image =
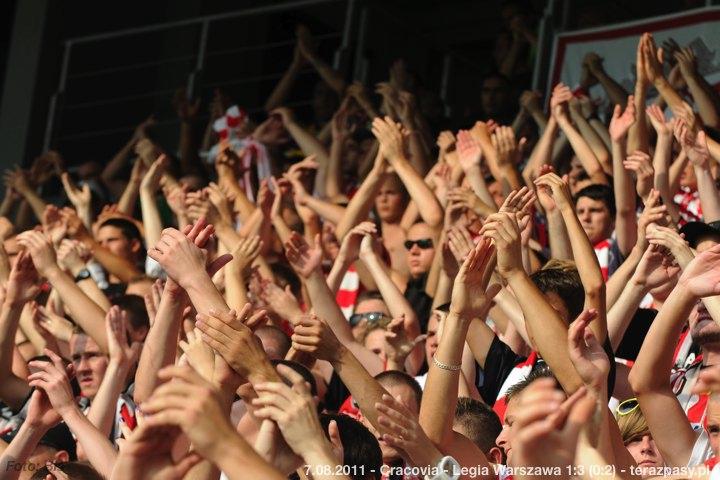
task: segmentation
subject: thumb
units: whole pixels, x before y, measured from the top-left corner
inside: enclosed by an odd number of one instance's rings
[[[211,277],[221,269],[234,258],[231,254],[223,254],[208,265],[207,270],[209,276]]]
[[[344,458],[344,446],[343,446],[338,426],[336,420],[331,420],[328,426],[328,435],[331,443],[336,453],[341,458],[337,458],[338,462],[343,462]]]

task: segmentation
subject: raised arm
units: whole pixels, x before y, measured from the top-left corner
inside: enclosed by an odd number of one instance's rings
[[[691,132],[683,120],[677,120],[675,127],[675,134],[689,160],[693,165],[697,181],[699,195],[705,222],[711,222],[720,219],[720,193],[716,187],[715,180],[711,174],[709,161],[710,159],[706,135],[704,131],[699,131],[696,136]]]
[[[520,248],[520,231],[513,214],[499,213],[490,216],[480,232],[487,237],[493,239],[498,250],[498,271],[507,281],[518,301],[524,316],[530,338],[542,357],[548,364],[565,391],[571,394],[583,384],[570,360],[567,349],[567,326],[523,269]]]
[[[679,222],[679,210],[673,199],[674,195],[674,191],[671,187],[670,176],[670,168],[672,151],[673,133],[673,122],[666,122],[664,116],[662,109],[656,105],[651,105],[646,111],[648,117],[657,134],[657,138],[653,160],[654,178],[654,188],[658,190],[662,199],[664,205],[666,205],[669,213],[675,223]]]
[[[694,53],[690,47],[675,50],[674,57],[678,64],[680,72],[685,81],[689,91],[697,106],[699,115],[706,126],[716,128],[720,127],[720,116],[718,113],[718,95],[713,88],[698,71],[696,58]]]
[[[614,79],[607,74],[602,64],[603,60],[600,56],[593,52],[587,54],[583,60],[583,65],[587,66],[590,72],[600,84],[605,91],[612,104],[620,104],[623,108],[627,105],[625,102],[627,98],[627,93],[623,87]]]
[[[152,164],[143,178],[140,187],[140,199],[143,223],[147,245],[154,245],[159,241],[163,227],[156,201],[156,195],[159,188],[161,179],[164,172],[168,165],[168,158],[163,154],[156,160]]]
[[[618,245],[623,255],[627,255],[635,244],[635,234],[637,226],[636,201],[636,193],[630,173],[624,166],[627,148],[627,133],[635,122],[635,110],[634,97],[630,96],[627,100],[627,107],[622,114],[620,105],[615,106],[609,129],[611,137],[613,168],[613,188],[615,197],[616,213],[615,223],[618,234]]]
[[[58,292],[73,319],[98,345],[103,352],[107,352],[108,347],[104,323],[105,314],[104,310],[82,291],[78,285],[57,264],[55,251],[50,240],[41,233],[36,231],[28,231],[18,236],[18,242],[29,250],[34,264],[39,273],[45,277]]]
[[[335,233],[339,241],[356,225],[362,221],[366,220],[373,204],[374,197],[379,189],[384,178],[387,163],[386,163],[383,151],[379,149],[376,156],[374,165],[349,203],[341,220],[337,225]]]

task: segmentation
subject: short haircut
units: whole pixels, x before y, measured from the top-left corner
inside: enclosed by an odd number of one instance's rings
[[[51,466],[44,466],[36,471],[32,476],[30,480],[44,480],[48,474],[54,477],[53,472],[59,470],[66,474],[70,478],[74,480],[103,480],[102,475],[87,462],[72,461],[70,462],[63,462],[55,463]]]
[[[275,367],[278,365],[284,365],[292,369],[303,377],[310,385],[311,395],[317,396],[317,386],[315,378],[313,374],[303,365],[297,362],[289,360],[279,359],[280,360],[271,360],[271,364]],[[286,385],[289,382],[285,381]]]
[[[126,219],[120,218],[111,218],[104,221],[100,226],[100,228],[107,226],[111,226],[117,228],[121,230],[123,235],[129,240],[138,240],[142,245],[143,238],[137,226],[131,221]]]
[[[143,328],[150,329],[149,319],[144,299],[138,295],[128,294],[120,296],[113,300],[113,305],[116,305],[126,312],[129,325],[133,330],[139,330]]]
[[[455,412],[454,423],[462,426],[469,439],[475,443],[486,456],[492,448],[496,446],[496,439],[502,430],[502,426],[498,415],[487,405],[481,401],[465,397],[458,398]]]
[[[343,414],[330,414],[324,413],[319,416],[324,432],[328,437],[328,426],[333,419],[336,423],[343,447],[343,464],[349,467],[350,478],[354,480],[364,480],[368,479],[379,480],[383,460],[379,444],[376,438],[363,424],[351,417]]]
[[[505,396],[506,403],[509,403],[513,398],[517,396],[534,381],[541,378],[555,378],[548,365],[546,364],[542,364],[530,372],[525,378],[508,389]]]
[[[587,197],[593,200],[601,201],[605,204],[609,211],[612,218],[614,218],[616,211],[613,189],[609,185],[593,184],[583,188],[578,192],[577,192],[574,199],[575,203],[582,197]]]
[[[634,410],[625,415],[618,415],[616,419],[624,445],[645,435],[650,433],[649,427],[639,407],[636,407]]]
[[[369,290],[365,291],[361,291],[357,298],[356,305],[363,301],[370,300],[377,300],[384,301],[384,299],[380,292],[376,290]]]
[[[585,292],[577,269],[570,269],[564,267],[560,268],[544,268],[533,273],[530,278],[543,294],[554,293],[563,301],[569,313],[570,320],[574,319],[583,311]]]
[[[422,398],[422,389],[416,380],[411,376],[404,372],[393,370],[389,370],[380,373],[374,377],[382,386],[391,386],[404,385],[408,387],[413,391],[418,407],[420,406]]]
[[[255,330],[255,334],[261,339],[266,338],[274,340],[277,344],[277,352],[271,352],[265,351],[272,360],[273,355],[271,353],[275,354],[276,358],[284,358],[291,346],[291,341],[287,334],[279,328],[274,326],[264,325]]]

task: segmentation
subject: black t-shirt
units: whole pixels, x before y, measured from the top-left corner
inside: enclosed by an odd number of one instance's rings
[[[327,389],[323,404],[326,410],[330,412],[338,412],[343,403],[350,395],[350,391],[341,380],[339,375],[333,370]]]
[[[496,402],[501,387],[515,366],[526,361],[527,357],[516,354],[511,348],[495,335],[487,354],[484,369],[476,362],[476,376],[475,383],[484,402],[491,406]],[[616,367],[610,341],[607,337],[603,347],[610,361],[610,371],[608,377],[608,391],[611,396],[615,385]],[[532,371],[545,363],[538,355],[538,359],[533,366]]]
[[[416,279],[410,279],[405,290],[404,295],[417,315],[420,327],[422,333],[426,333],[433,300],[426,292],[426,286],[427,274],[425,274]]]

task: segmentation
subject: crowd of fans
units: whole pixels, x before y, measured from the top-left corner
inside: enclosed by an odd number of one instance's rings
[[[376,85],[377,98],[360,83],[349,84],[315,53],[311,33],[300,27],[295,57],[266,104],[268,118],[257,124],[219,91],[210,106],[213,118],[203,134],[196,121],[201,105],[180,93],[175,105],[182,124],[177,155],[153,138],[153,118],[144,121],[112,160],[102,167],[90,162],[68,168],[56,151],[37,158],[30,169],[7,171],[0,213],[0,446],[0,478],[229,479],[333,478],[358,479],[645,478],[671,473],[687,479],[716,476],[720,434],[720,195],[716,184],[720,161],[720,97],[699,73],[692,50],[669,42],[660,50],[649,33],[638,39],[635,92],[627,92],[603,70],[603,59],[591,53],[584,60],[582,86],[554,86],[546,115],[539,93],[527,91],[511,102],[512,68],[489,76],[482,85],[482,117],[458,131],[434,131],[433,105],[402,61],[391,65],[389,81]],[[304,64],[318,71],[313,120],[302,123],[283,105]],[[604,113],[587,90],[600,83],[615,109]],[[531,48],[534,37],[518,19],[512,41]],[[55,176],[63,182],[63,198],[42,193]]]

